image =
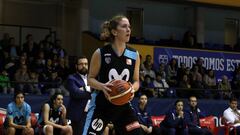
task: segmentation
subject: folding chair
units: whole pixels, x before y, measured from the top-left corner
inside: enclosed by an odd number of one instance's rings
[[[237,133],[236,129],[233,125],[233,124],[227,122],[225,118],[223,116],[219,118],[219,127],[223,129],[224,129],[224,135],[229,135],[230,130],[234,130],[233,133],[234,131],[234,135],[237,135]]]
[[[153,127],[160,127],[160,123],[164,120],[165,116],[166,115],[161,115],[159,116],[151,116],[152,123]]]
[[[214,135],[218,135],[218,118],[215,116],[207,116],[209,117],[201,118],[200,121],[200,125],[201,127],[205,127],[209,129]]]

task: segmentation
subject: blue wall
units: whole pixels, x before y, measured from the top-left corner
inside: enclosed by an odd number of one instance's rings
[[[209,100],[203,99],[205,100],[199,100],[199,106],[204,110],[207,115],[210,115],[221,116],[223,112],[228,106],[228,101],[224,100]],[[176,99],[165,99],[153,98],[148,100],[150,109],[151,107],[152,115],[160,115],[164,114],[171,108],[172,108]],[[28,94],[25,98],[25,101],[31,105],[33,113],[34,112],[39,112],[41,105],[48,100],[48,96],[28,96]],[[2,108],[6,108],[8,103],[11,102],[13,96],[11,95],[1,95],[0,98],[0,107]],[[64,104],[67,105],[69,99],[67,98],[69,97],[65,97],[64,100]],[[138,101],[138,100],[136,97],[133,102],[133,105],[136,105]],[[185,98],[185,105],[187,105],[187,101]]]
[[[143,8],[144,12],[144,20],[143,33],[145,38],[153,40],[159,40],[160,38],[164,39],[168,38],[173,33],[175,33],[176,39],[181,40],[184,32],[188,29],[194,29],[194,17],[192,16],[194,13],[194,8],[197,6],[185,5],[178,5],[174,4],[162,3],[157,1],[135,0],[91,0],[90,5],[90,29],[92,32],[99,33],[100,29],[99,28],[100,24],[107,19],[112,16],[121,13],[126,13],[127,7],[138,8]],[[224,44],[224,18],[231,18],[240,19],[240,11],[232,10],[221,9],[211,8],[204,7],[204,11],[205,35],[205,42]]]

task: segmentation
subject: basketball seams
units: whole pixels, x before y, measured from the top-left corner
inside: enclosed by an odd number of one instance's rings
[[[118,98],[123,96],[129,93],[132,89],[131,86],[128,90],[123,93],[121,93],[115,96],[113,96],[109,98],[110,100]]]

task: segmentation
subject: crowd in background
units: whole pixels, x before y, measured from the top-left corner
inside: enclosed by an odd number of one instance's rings
[[[176,59],[172,59],[167,63],[161,63],[156,70],[154,68],[151,55],[147,55],[144,61],[142,61],[140,74],[141,86],[139,93],[143,93],[148,95],[150,97],[173,97],[171,96],[178,97],[187,97],[193,94],[200,98],[220,98],[227,99],[233,95],[239,98],[239,94],[238,90],[240,86],[240,64],[236,68],[233,74],[233,79],[231,80],[224,74],[221,75],[221,81],[218,81],[215,75],[215,71],[211,69],[206,70],[206,69],[203,65],[203,60],[199,57],[192,68],[188,67],[183,63],[179,63],[180,67],[178,67],[178,63]]]
[[[39,95],[44,94],[52,94],[55,92],[63,92],[66,97],[69,93],[64,86],[64,83],[68,75],[71,73],[71,69],[69,65],[69,57],[64,49],[61,45],[61,40],[56,39],[54,42],[51,35],[46,35],[44,39],[37,44],[34,40],[34,36],[29,33],[26,37],[25,43],[21,45],[16,44],[14,36],[13,38],[7,33],[5,33],[0,41],[0,92],[5,94],[9,93],[13,93],[15,88],[22,90],[26,93]],[[228,98],[233,94],[238,97],[240,95],[237,90],[240,86],[240,65],[236,68],[233,74],[233,79],[230,81],[228,77],[223,74],[220,83],[217,80],[213,69],[206,70],[203,66],[203,60],[200,58],[196,61],[192,68],[188,67],[183,63],[178,64],[177,59],[172,59],[167,63],[162,63],[156,68],[154,68],[153,60],[151,55],[147,55],[145,58],[141,58],[141,64],[140,75],[141,87],[138,95],[137,96],[143,93],[150,97],[188,97],[189,91],[201,98]],[[182,42],[184,46],[192,48],[196,45],[193,34],[190,32],[186,32]],[[191,37],[193,38],[186,38],[187,35]]]
[[[14,36],[13,38],[7,33],[5,33],[0,41],[0,82],[0,91],[3,93],[13,93],[14,89],[24,90],[25,93],[36,94],[40,95],[43,94],[50,94],[53,88],[56,91],[63,91],[68,96],[68,92],[62,86],[63,82],[69,74],[68,57],[66,51],[62,48],[61,44],[61,40],[56,40],[53,42],[51,35],[46,35],[45,39],[44,39],[39,43],[35,43],[33,35],[29,34],[26,36],[26,40],[24,44],[20,45],[16,44]],[[11,83],[8,82],[11,81]]]

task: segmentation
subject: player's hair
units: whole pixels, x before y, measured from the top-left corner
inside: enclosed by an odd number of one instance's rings
[[[63,94],[59,92],[55,92],[57,93],[53,93],[55,94],[50,97],[50,103],[49,101],[51,107],[52,106],[53,106],[54,101],[57,97],[58,95],[62,95],[63,97]]]
[[[178,102],[180,102],[184,103],[183,100],[179,99],[175,101],[174,105],[176,106]]]
[[[103,40],[111,42],[113,41],[115,36],[113,35],[111,31],[114,29],[116,29],[119,23],[119,20],[120,22],[123,18],[127,18],[126,16],[122,15],[117,15],[115,16],[109,20],[106,21],[102,24],[101,29],[100,39]]]
[[[25,93],[21,90],[18,90],[14,92],[13,100],[16,101],[16,99],[17,95],[22,94],[23,94],[24,98],[25,97]]]

